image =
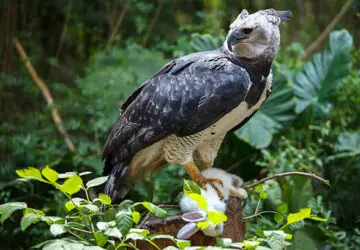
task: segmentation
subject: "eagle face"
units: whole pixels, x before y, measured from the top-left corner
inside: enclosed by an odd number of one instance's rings
[[[282,21],[288,21],[291,17],[291,12],[287,11],[275,11],[274,9],[262,10],[250,15],[246,9],[244,9],[230,26],[230,30],[224,45],[232,53],[240,58],[253,59],[258,59],[262,57],[270,58],[274,58],[279,48],[280,40],[280,34],[278,26]]]

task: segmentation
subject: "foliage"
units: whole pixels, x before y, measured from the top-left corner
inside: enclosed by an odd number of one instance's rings
[[[249,217],[247,241],[241,243],[249,249],[271,247],[270,243],[285,238],[281,232],[264,233],[268,231],[278,231],[286,222],[287,216],[311,207],[311,215],[328,219],[320,224],[310,220],[303,220],[285,227],[285,233],[293,235],[289,249],[357,249],[360,245],[358,202],[360,198],[360,158],[358,145],[360,117],[360,80],[357,18],[358,4],[354,3],[336,27],[349,29],[331,33],[327,49],[318,48],[319,53],[309,60],[305,60],[301,55],[344,4],[340,1],[300,1],[296,5],[291,1],[248,1],[236,6],[230,1],[163,1],[131,1],[113,41],[109,44],[109,38],[127,1],[79,1],[57,0],[35,1],[31,0],[14,7],[18,1],[4,1],[3,24],[8,24],[0,38],[1,76],[0,91],[0,206],[12,202],[0,218],[4,223],[0,228],[1,249],[28,249],[37,243],[52,238],[52,233],[62,232],[61,221],[57,221],[50,232],[48,224],[55,224],[48,218],[63,218],[79,210],[65,195],[73,196],[81,177],[85,190],[88,181],[102,175],[101,151],[108,132],[119,115],[118,108],[131,91],[158,70],[163,64],[176,57],[198,51],[213,49],[221,46],[230,23],[244,7],[252,12],[262,8],[292,9],[295,18],[281,27],[281,49],[273,66],[273,92],[258,113],[240,131],[226,137],[216,160],[216,166],[242,176],[246,181],[292,170],[311,172],[330,180],[332,187],[328,188],[300,177],[289,177],[264,183],[261,190],[252,192],[245,208],[245,216]],[[54,129],[49,107],[45,106],[42,95],[29,77],[23,62],[19,60],[10,40],[14,35],[18,37],[39,75],[48,85],[68,131],[77,148],[76,154],[69,153],[60,134]],[[172,192],[181,186],[185,171],[181,166],[171,166],[153,177],[138,184],[131,194],[132,199],[138,201],[146,200],[155,204],[173,201]],[[75,194],[84,200],[78,206],[93,205],[111,210],[111,200],[102,194],[102,186],[88,188],[90,200],[83,193],[84,189]],[[78,241],[67,231],[45,246],[37,246],[53,249],[65,244],[79,248],[91,248],[86,241]],[[42,171],[30,170],[38,181],[14,181],[15,170],[30,165],[43,167],[46,162],[50,167]],[[143,205],[151,209],[151,204],[139,202],[131,214],[132,223],[139,222]],[[94,225],[97,233],[90,236],[92,243],[104,243],[103,232],[96,227],[97,220]],[[55,174],[50,169],[60,171],[93,172],[93,175]],[[224,247],[235,244],[228,239],[218,239],[218,245]],[[94,213],[95,206],[80,208],[81,213]],[[49,190],[49,183],[58,183],[58,191]],[[163,3],[158,16],[154,15],[159,3]],[[130,223],[129,213],[125,210],[122,215]],[[27,218],[21,222],[21,209]],[[149,33],[148,41],[144,44],[144,36]],[[26,177],[30,172],[17,172]],[[95,179],[95,184],[105,179]],[[70,237],[60,239],[64,234]],[[277,213],[261,213],[271,211]]]
[[[133,243],[138,240],[145,241],[158,248],[153,240],[162,238],[171,239],[180,250],[190,246],[190,242],[175,238],[169,235],[151,235],[147,229],[141,229],[133,227],[140,222],[141,215],[136,208],[141,205],[150,212],[159,217],[167,217],[167,212],[161,208],[149,202],[134,202],[126,200],[117,205],[112,205],[110,197],[101,193],[95,198],[90,198],[90,189],[105,183],[108,177],[100,177],[90,180],[85,185],[81,177],[90,174],[90,172],[77,173],[71,172],[60,174],[46,165],[41,171],[33,167],[17,170],[17,174],[25,181],[30,180],[35,180],[49,184],[60,191],[68,200],[63,206],[67,213],[63,217],[47,216],[44,211],[30,208],[24,202],[11,202],[0,205],[1,223],[5,222],[16,210],[23,210],[23,215],[20,222],[22,231],[26,230],[33,224],[44,222],[49,226],[50,233],[55,237],[64,237],[36,244],[33,248],[51,249],[55,248],[88,249],[118,249],[122,247],[137,249]],[[291,244],[287,240],[292,240],[292,235],[280,230],[266,230],[262,232],[263,237],[254,237],[239,243],[234,243],[229,239],[217,239],[219,248],[234,247],[244,249],[266,249],[280,250]],[[217,225],[227,220],[226,215],[216,210],[208,210],[206,198],[200,194],[200,189],[194,182],[184,180],[183,192],[197,203],[207,214],[207,220],[196,224],[200,229],[204,229],[212,224]],[[297,213],[287,215],[287,221],[282,228],[298,222],[304,219],[309,219],[321,221],[327,220],[311,215],[311,208],[306,208]],[[255,190],[260,192],[259,201],[267,199],[267,195],[263,190],[262,185],[258,185]],[[278,208],[279,213],[285,214],[288,210],[283,203]],[[83,191],[86,198],[74,197],[79,191]],[[258,247],[265,244],[269,246]],[[254,216],[258,215],[256,210]]]

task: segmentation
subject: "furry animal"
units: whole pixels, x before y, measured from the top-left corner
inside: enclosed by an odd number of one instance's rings
[[[223,185],[216,183],[224,198],[219,197],[216,190],[209,184],[206,185],[206,189],[201,189],[201,195],[205,197],[208,206],[208,210],[216,210],[225,213],[226,211],[226,203],[229,197],[230,196],[234,196],[244,199],[248,198],[245,190],[241,188],[243,181],[240,177],[228,173],[221,169],[215,168],[211,168],[206,170],[202,171],[202,175],[207,178],[217,178],[222,181]],[[180,201],[180,207],[183,213],[183,221],[190,222],[178,231],[177,238],[182,239],[188,239],[200,229],[197,226],[197,222],[203,221],[207,221],[207,213],[199,207],[197,203],[188,196],[184,194]],[[213,237],[221,235],[223,233],[224,223],[221,223],[216,226],[212,224],[204,230],[202,230],[205,235]]]

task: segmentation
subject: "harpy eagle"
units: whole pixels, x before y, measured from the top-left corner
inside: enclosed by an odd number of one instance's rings
[[[271,65],[279,49],[280,37],[279,24],[290,19],[292,15],[290,11],[277,11],[273,9],[261,10],[251,15],[244,9],[230,26],[228,34],[223,46],[216,50],[191,54],[181,57],[170,62],[151,78],[145,81],[123,104],[121,108],[121,115],[112,129],[106,142],[103,155],[104,165],[104,175],[110,175],[104,191],[112,198],[114,203],[120,202],[138,180],[150,176],[155,172],[166,167],[170,164],[183,165],[189,176],[203,188],[207,182],[215,182],[217,179],[205,179],[193,161],[198,160],[202,169],[212,167],[213,163],[223,139],[228,132],[237,129],[247,122],[260,107],[271,91],[272,74]]]

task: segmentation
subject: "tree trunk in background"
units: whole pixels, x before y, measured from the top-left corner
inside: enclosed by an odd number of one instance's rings
[[[243,219],[243,209],[241,201],[237,198],[231,197],[228,202],[228,206],[226,214],[228,218],[227,222],[225,223],[224,232],[221,236],[223,238],[231,238],[233,242],[239,242],[243,241],[246,233],[246,223]],[[171,235],[175,237],[180,229],[186,224],[179,215],[174,216],[166,217],[166,221],[153,216],[146,216],[143,222],[141,222],[140,227],[143,228],[149,229],[151,234],[167,234]],[[189,239],[191,242],[191,246],[216,246],[216,238],[214,237],[205,236],[200,230]],[[167,239],[157,239],[153,241],[158,245],[158,247],[161,249],[171,245],[176,246],[171,240]],[[145,241],[136,241],[136,247],[140,249],[157,249]]]

